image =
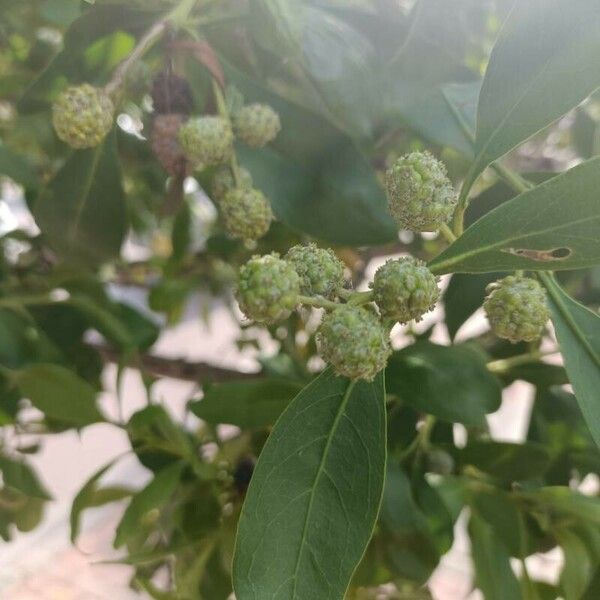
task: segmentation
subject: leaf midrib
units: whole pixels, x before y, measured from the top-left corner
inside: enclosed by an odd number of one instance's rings
[[[296,597],[296,593],[298,578],[298,573],[308,531],[308,525],[313,505],[316,490],[320,479],[324,471],[326,462],[332,442],[343,414],[347,405],[356,382],[349,382],[333,422],[323,453],[312,487],[303,527],[302,536],[300,541],[298,553],[295,566],[293,578],[292,599]]]
[[[102,144],[95,149],[88,176],[85,181],[81,194],[76,203],[74,214],[74,220],[69,232],[68,241],[72,242],[76,239],[87,198],[90,192],[93,183],[96,170],[103,147]]]
[[[482,246],[462,253],[452,258],[447,259],[438,263],[432,263],[431,269],[434,273],[438,272],[442,269],[462,261],[463,260],[489,251],[494,250],[507,244],[519,240],[526,240],[531,237],[555,232],[578,225],[582,223],[600,220],[600,214],[569,222],[549,228],[532,231],[512,237],[507,238],[495,243],[486,246]],[[511,202],[518,201],[523,195],[515,197]],[[505,207],[497,207],[502,210]],[[476,223],[471,227],[476,227]]]

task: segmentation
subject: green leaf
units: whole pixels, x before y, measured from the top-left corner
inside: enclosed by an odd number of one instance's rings
[[[565,559],[564,565],[560,577],[560,584],[566,600],[579,600],[585,591],[589,582],[593,576],[596,563],[592,558],[583,540],[572,531],[565,529],[558,529],[554,534],[564,553]]]
[[[46,417],[78,427],[82,427],[105,420],[96,405],[96,391],[85,381],[64,367],[56,365],[39,363],[14,372],[14,381],[23,395],[31,401],[33,405],[44,413]]]
[[[213,424],[225,423],[235,425],[244,429],[265,427],[274,424],[280,415],[301,388],[299,384],[284,380],[262,379],[263,380],[232,382],[208,386],[205,390],[204,396],[201,400],[190,403],[191,410],[199,418]]]
[[[524,480],[541,476],[548,467],[551,458],[547,449],[540,444],[530,443],[521,444],[505,442],[485,441],[471,441],[460,453],[460,458],[464,464],[472,465],[496,478],[506,481],[515,481]]]
[[[361,137],[370,137],[372,124],[369,107],[373,97],[373,90],[367,85],[357,85],[358,81],[365,81],[370,75],[374,50],[368,39],[346,22],[327,11],[309,4],[299,4],[290,0],[258,0],[251,4],[254,40],[280,57],[291,62],[301,69],[308,87],[324,106],[329,119],[354,136]]]
[[[530,492],[523,492],[519,495],[533,503],[537,504],[546,511],[550,510],[554,513],[574,518],[589,524],[600,525],[600,502],[597,497],[587,496],[572,490],[565,486],[549,486]]]
[[[26,188],[35,189],[39,183],[38,176],[34,166],[29,160],[13,152],[1,143],[0,146],[0,176],[6,176],[10,178],[15,182]]]
[[[406,578],[419,583],[424,583],[429,577],[438,564],[441,555],[426,515],[417,504],[414,498],[410,480],[399,466],[389,465],[387,470],[385,487],[380,516],[381,530],[380,534],[383,540],[383,550],[386,561],[397,576]]]
[[[177,462],[156,473],[154,477],[146,487],[133,496],[117,528],[113,547],[118,548],[124,544],[128,538],[136,533],[144,516],[152,510],[161,508],[168,502],[179,483],[184,464]]]
[[[562,0],[529,0],[525,2],[516,2],[492,51],[479,99],[476,142],[476,157],[466,182],[466,190],[488,164],[502,156],[580,103],[600,85],[600,65],[596,59],[600,51],[600,14],[595,5],[587,0],[571,0],[567,11]]]
[[[472,512],[469,524],[469,532],[471,540],[471,553],[475,568],[476,585],[482,592],[486,600],[518,600],[522,598],[521,592],[518,581],[511,568],[508,550],[501,541],[493,527],[483,520],[476,514]]]
[[[541,278],[548,292],[548,297],[552,318],[568,375],[580,407],[589,428],[597,444],[600,445],[600,398],[598,392],[600,388],[600,317],[571,298],[562,290],[551,276],[542,273]]]
[[[390,124],[397,126],[397,117],[401,118],[407,126],[420,133],[433,142],[451,146],[468,156],[472,156],[472,144],[460,127],[446,99],[445,86],[451,82],[459,88],[460,102],[472,104],[467,110],[474,114],[480,80],[477,74],[464,67],[468,37],[478,35],[474,12],[481,9],[476,4],[462,1],[446,3],[435,0],[421,0],[415,4],[410,17],[410,28],[405,38],[395,44],[392,63],[371,86],[375,94],[383,97],[386,104],[386,114],[391,114]]]
[[[81,523],[81,514],[87,508],[99,506],[125,498],[131,495],[132,491],[127,488],[116,487],[102,488],[98,486],[99,481],[109,469],[116,463],[116,458],[96,472],[84,485],[73,500],[70,516],[70,540],[74,544],[79,535]]]
[[[600,157],[582,164],[541,184],[494,209],[472,225],[451,245],[429,264],[434,273],[507,271],[520,269],[531,270],[562,270],[588,267],[600,263],[600,239],[597,234],[600,224],[597,193],[600,183]]]
[[[127,228],[127,217],[119,164],[116,149],[116,139],[113,131],[104,143],[96,148],[73,152],[68,160],[42,191],[33,208],[34,217],[41,230],[50,243],[65,261],[79,265],[83,264],[95,266],[118,256]]]
[[[494,529],[495,533],[505,546],[511,556],[521,557],[527,554],[527,535],[523,518],[511,496],[504,491],[492,488],[488,490],[479,490],[471,497],[471,503],[478,516],[484,520]]]
[[[46,500],[53,499],[39,480],[35,472],[24,461],[12,459],[5,456],[0,456],[0,471],[2,475],[4,486],[14,489],[30,497]]]
[[[292,402],[279,419],[262,452],[252,478],[239,522],[233,569],[234,588],[238,598],[246,600],[298,600],[308,598],[342,599],[353,573],[370,539],[380,505],[385,472],[386,448],[383,374],[372,383],[359,382],[354,384],[335,376],[329,368],[304,389]]]
[[[501,388],[496,377],[487,370],[485,358],[480,352],[467,345],[443,346],[432,344],[426,341],[420,341],[393,354],[387,366],[387,392],[400,396],[400,400],[419,410],[433,415],[445,421],[476,425],[481,424],[486,414],[498,410],[501,400]]]
[[[270,200],[277,217],[292,228],[333,244],[370,245],[386,243],[396,239],[397,231],[387,208],[387,202],[373,170],[353,146],[331,148],[330,156],[322,161],[317,170],[305,168],[268,148],[260,150],[240,148],[239,157],[242,164],[251,171],[256,186],[264,192]]]

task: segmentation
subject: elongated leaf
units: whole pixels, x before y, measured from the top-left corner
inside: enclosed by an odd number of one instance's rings
[[[35,472],[24,461],[11,459],[5,456],[0,456],[0,472],[5,486],[13,488],[28,496],[45,500],[51,499],[50,495],[39,480]]]
[[[516,197],[493,210],[469,227],[461,237],[431,262],[430,266],[435,273],[504,271],[520,269],[533,270],[562,270],[588,267],[600,263],[600,201],[597,194],[600,184],[600,157],[586,162]]]
[[[492,52],[479,99],[476,144],[476,155],[467,184],[474,180],[485,167],[533,135],[577,105],[600,85],[600,64],[596,58],[600,53],[600,11],[596,3],[585,0],[529,0],[517,1],[501,32]]]
[[[23,395],[31,401],[34,406],[40,410],[48,417],[77,427],[81,427],[104,420],[96,405],[96,391],[85,381],[66,368],[57,365],[38,363],[15,372],[15,382]]]
[[[124,514],[122,519],[117,528],[113,547],[118,548],[124,544],[130,536],[136,533],[142,519],[149,511],[163,506],[170,498],[179,482],[184,463],[178,462],[159,471],[145,488],[134,495]]]
[[[357,85],[357,81],[364,81],[370,74],[374,50],[368,39],[346,22],[330,12],[308,3],[298,3],[291,0],[257,0],[251,4],[254,37],[257,43],[298,66],[314,89],[316,97],[325,105],[327,116],[342,128],[353,135],[364,137],[371,135],[371,123],[369,107],[373,98],[373,91],[369,85]]]
[[[597,562],[593,560],[583,540],[572,531],[566,529],[562,529],[555,532],[556,537],[565,555],[565,561],[560,578],[560,585],[564,594],[565,600],[579,600],[585,591],[588,584],[594,575]]]
[[[213,424],[226,423],[236,425],[243,428],[255,428],[273,425],[292,399],[300,390],[300,385],[285,380],[263,379],[265,380],[223,383],[207,387],[203,399],[190,404],[192,412],[201,419]]]
[[[347,380],[336,377],[329,368],[302,391],[292,402],[278,421],[262,452],[248,490],[239,525],[233,570],[234,588],[240,600],[302,600],[312,598],[342,599],[352,575],[370,539],[381,500],[385,469],[385,421],[383,375],[379,375],[373,384],[361,382],[351,386]]]
[[[600,444],[600,317],[572,299],[562,290],[551,276],[543,273],[542,280],[547,290],[552,317],[567,372],[578,402],[587,424],[597,444]]]
[[[81,514],[87,508],[93,506],[97,506],[97,501],[98,483],[102,476],[114,465],[114,460],[109,463],[97,471],[84,485],[73,500],[70,516],[70,538],[72,543],[75,543],[80,531]]]
[[[534,443],[519,444],[515,443],[488,441],[471,441],[460,453],[460,457],[464,464],[470,464],[500,480],[511,481],[524,480],[541,476],[550,464],[551,457],[548,451],[543,445]]]
[[[419,583],[425,582],[438,564],[441,554],[431,527],[427,520],[427,516],[420,508],[415,501],[409,478],[399,466],[391,465],[387,469],[386,481],[380,517],[384,556],[397,575]]]
[[[399,396],[400,400],[421,411],[432,414],[445,421],[477,425],[482,423],[486,414],[497,410],[501,401],[501,390],[498,380],[487,370],[484,356],[473,348],[466,346],[443,346],[420,341],[394,354],[388,363],[387,374],[387,391]]]
[[[63,167],[54,177],[36,200],[33,211],[37,223],[49,242],[65,261],[77,264],[97,265],[118,256],[127,226],[126,212],[114,132],[97,148],[73,152]]]
[[[493,528],[476,514],[472,514],[469,523],[469,531],[471,539],[471,553],[475,568],[476,582],[477,587],[481,590],[486,600],[520,600],[522,596],[518,581],[511,568],[509,552],[496,534]]]

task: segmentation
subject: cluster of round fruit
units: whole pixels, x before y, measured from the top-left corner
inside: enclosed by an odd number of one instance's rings
[[[240,270],[237,297],[240,307],[246,316],[258,322],[273,323],[286,318],[298,306],[303,304],[322,306],[327,309],[317,332],[317,341],[321,355],[341,375],[354,379],[371,380],[386,364],[391,351],[389,332],[395,322],[405,323],[420,317],[434,306],[440,294],[436,278],[422,262],[412,257],[389,260],[376,273],[369,293],[352,292],[345,287],[344,266],[332,250],[319,248],[312,244],[292,247],[282,259],[276,254],[252,257]]]
[[[363,379],[370,381],[384,368],[392,351],[389,336],[390,329],[396,322],[403,323],[420,319],[427,312],[433,309],[440,295],[437,278],[422,261],[410,256],[388,261],[376,271],[368,293],[353,292],[345,287],[344,266],[332,250],[319,248],[312,243],[304,246],[293,246],[283,258],[276,254],[252,257],[240,270],[237,297],[241,309],[247,317],[258,322],[271,323],[287,318],[294,309],[303,304],[322,307],[326,310],[316,335],[319,351],[324,360],[333,366],[336,373],[354,380]],[[410,154],[399,159],[386,173],[386,188],[391,212],[400,227],[414,231],[436,231],[451,218],[456,204],[456,194],[446,174],[445,166],[427,152]],[[484,305],[491,327],[496,334],[513,342],[534,340],[540,337],[548,317],[545,293],[536,280],[521,276],[509,276],[491,285]]]
[[[447,174],[445,166],[428,152],[414,152],[398,159],[386,173],[385,183],[390,211],[399,227],[416,232],[435,231],[449,222],[456,208],[457,196]],[[514,343],[521,341],[534,341],[540,337],[549,318],[545,291],[537,280],[520,275],[509,276],[490,285],[483,306],[492,330],[495,334]]]
[[[219,166],[212,179],[212,198],[218,204],[226,230],[232,237],[248,241],[257,240],[266,234],[274,217],[269,201],[262,192],[254,187],[251,174],[234,160],[234,138],[253,148],[263,147],[275,139],[281,128],[280,119],[277,113],[268,105],[255,103],[244,106],[232,115],[231,119],[225,116],[207,115],[190,119],[179,128],[178,141],[187,160],[198,169],[210,166]]]
[[[207,115],[189,118],[192,94],[186,81],[171,74],[162,74],[155,81],[153,92],[156,114],[154,119],[151,140],[153,152],[171,175],[184,174],[188,164],[197,170],[213,166],[219,167],[213,178],[213,198],[219,205],[227,232],[234,237],[248,241],[256,240],[266,234],[274,217],[268,200],[263,193],[254,187],[250,173],[234,161],[234,138],[253,148],[263,147],[275,139],[281,128],[279,115],[268,105],[255,103],[243,106],[232,115]],[[53,104],[53,124],[60,139],[77,149],[91,148],[100,144],[113,126],[115,108],[110,96],[102,89],[85,84],[67,88]]]

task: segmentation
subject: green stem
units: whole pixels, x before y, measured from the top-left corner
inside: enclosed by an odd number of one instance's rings
[[[217,106],[217,108],[219,115],[230,123],[232,122],[228,107],[220,85],[214,77],[212,81],[213,92]],[[233,151],[229,164],[237,188],[242,187],[242,179],[240,169],[235,151]]]
[[[116,101],[123,87],[130,69],[148,52],[171,25],[180,26],[184,24],[195,5],[198,0],[181,0],[179,4],[166,16],[154,23],[141,38],[127,58],[122,61],[115,70],[111,79],[103,90]]]
[[[429,447],[431,433],[437,419],[432,415],[427,415],[425,418],[423,423],[414,439],[408,447],[404,450],[400,456],[400,462],[405,462],[415,452],[417,459],[422,453],[425,450]]]
[[[444,223],[440,228],[440,232],[450,244],[451,244],[458,239],[457,236],[448,225]]]
[[[340,304],[330,301],[322,297],[310,297],[301,295],[297,297],[298,303],[319,308],[332,309],[339,308]]]
[[[348,305],[358,306],[366,304],[373,301],[373,291],[366,291],[364,292],[355,292],[348,297]]]
[[[561,352],[556,347],[555,349],[544,351],[539,350],[524,354],[508,358],[488,362],[487,365],[488,370],[494,373],[499,374],[504,373],[516,366],[536,362],[543,357],[555,354]]]
[[[492,164],[492,168],[517,192],[522,193],[536,186],[525,179],[519,174],[505,166],[500,162],[496,162]]]

